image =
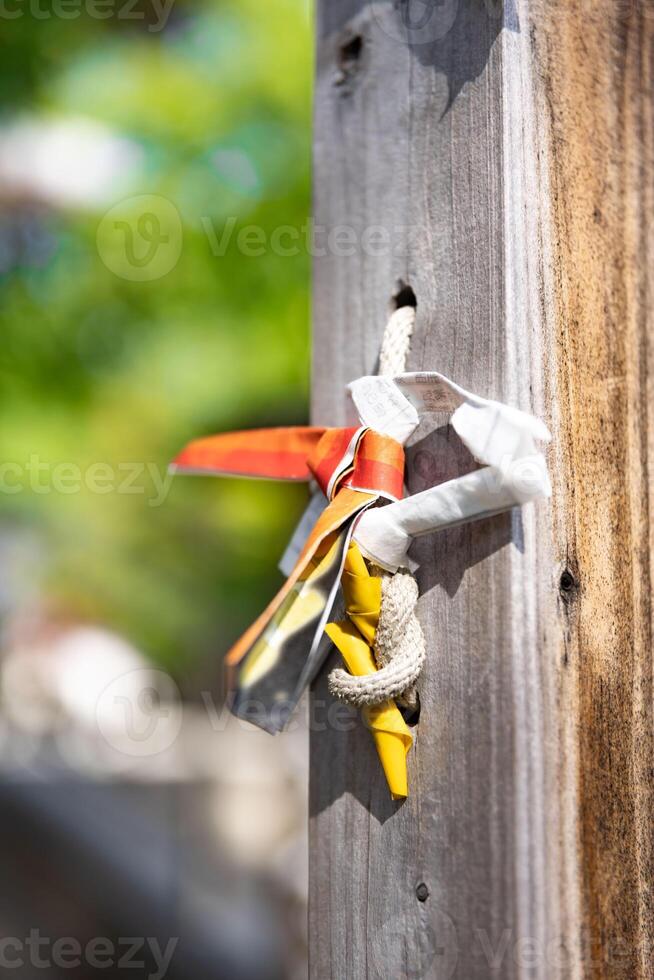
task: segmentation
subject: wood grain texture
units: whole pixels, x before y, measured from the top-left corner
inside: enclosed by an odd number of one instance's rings
[[[391,297],[401,279],[415,289],[419,311],[409,368],[440,370],[472,390],[544,416],[555,436],[549,455],[554,501],[422,540],[416,548],[421,589],[420,615],[428,640],[428,664],[421,682],[422,712],[410,761],[411,798],[403,805],[391,804],[368,735],[349,709],[332,710],[323,675],[312,694],[310,869],[310,970],[312,978],[637,978],[654,976],[652,905],[653,814],[651,550],[650,525],[652,436],[651,255],[654,10],[646,2],[484,2],[477,0],[433,4],[431,33],[402,38],[403,3],[323,0],[318,9],[314,221],[327,246],[314,262],[314,422],[342,424],[346,381],[374,370]],[[409,454],[409,487],[414,492],[473,465],[445,425],[416,433]]]

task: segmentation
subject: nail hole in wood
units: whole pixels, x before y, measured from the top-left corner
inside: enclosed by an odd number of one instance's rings
[[[416,727],[419,721],[421,708],[419,695],[416,695],[416,703],[415,707],[401,707],[400,710],[406,724],[410,727]]]
[[[394,308],[399,309],[406,306],[417,308],[417,299],[414,291],[410,285],[401,280],[398,283],[396,291],[393,297]]]
[[[340,70],[336,78],[336,85],[343,85],[349,81],[358,69],[364,46],[364,42],[363,38],[360,34],[356,34],[345,39],[340,46],[338,60]]]
[[[421,902],[425,902],[429,896],[429,889],[426,883],[422,882],[417,885],[415,892],[417,899]]]
[[[559,583],[559,592],[564,602],[569,603],[575,598],[579,590],[579,584],[572,571],[568,568],[564,568],[560,576]]]
[[[363,38],[358,33],[341,45],[341,65],[344,66],[357,61],[361,54],[363,47]]]

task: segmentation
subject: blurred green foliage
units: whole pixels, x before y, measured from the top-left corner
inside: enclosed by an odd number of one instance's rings
[[[182,216],[185,241],[175,270],[153,283],[119,279],[100,261],[95,235],[101,217],[121,196],[94,207],[58,208],[45,201],[9,201],[0,226],[0,442],[3,460],[25,465],[34,455],[50,466],[70,462],[85,472],[92,463],[149,464],[162,476],[168,462],[190,438],[226,429],[307,422],[309,258],[304,247],[289,258],[269,248],[257,258],[241,254],[235,233],[224,255],[212,254],[211,231],[219,238],[227,221],[260,226],[268,237],[279,225],[304,226],[309,208],[310,118],[312,59],[311,22],[303,0],[218,0],[203,5],[175,0],[164,29],[154,31],[146,0],[139,1],[145,20],[21,16],[4,24],[0,65],[2,122],[6,125],[19,114],[42,119],[92,119],[138,147],[139,171],[129,187],[130,194],[161,194],[173,202]],[[182,678],[194,665],[215,662],[280,585],[276,564],[304,502],[305,489],[269,483],[176,476],[162,505],[151,506],[157,492],[146,474],[136,481],[144,493],[57,493],[44,473],[38,486],[0,495],[0,528],[17,527],[41,543],[36,584],[42,597],[74,615],[108,625]]]

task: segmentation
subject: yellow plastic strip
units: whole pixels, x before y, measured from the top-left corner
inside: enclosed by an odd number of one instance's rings
[[[379,618],[381,599],[381,579],[370,575],[368,567],[356,544],[351,542],[347,554],[342,579],[343,592],[348,620],[327,625],[325,630],[340,652],[350,673],[356,676],[368,675],[377,672],[372,646]],[[378,706],[366,707],[363,713],[366,724],[371,730],[377,750],[393,799],[405,798],[408,794],[406,756],[412,744],[412,735],[394,701],[390,700]]]

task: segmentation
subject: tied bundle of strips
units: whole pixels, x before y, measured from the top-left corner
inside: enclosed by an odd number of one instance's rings
[[[280,564],[287,578],[282,588],[228,654],[231,711],[273,733],[282,730],[303,691],[315,678],[334,642],[343,656],[345,669],[332,670],[328,685],[335,696],[364,710],[393,797],[407,796],[407,755],[413,739],[396,705],[415,707],[418,701],[416,683],[425,660],[425,640],[416,612],[418,589],[408,552],[415,537],[493,515],[551,495],[546,462],[535,443],[551,439],[543,422],[518,409],[472,394],[438,372],[404,373],[415,320],[414,306],[397,309],[387,324],[381,350],[379,375],[359,378],[348,385],[351,425],[345,428],[299,427],[230,433],[195,440],[175,459],[174,468],[183,472],[307,481],[315,492]],[[424,416],[439,413],[447,415],[451,427],[479,465],[475,470],[404,497],[404,447]],[[327,625],[340,586],[345,598],[347,620]]]

